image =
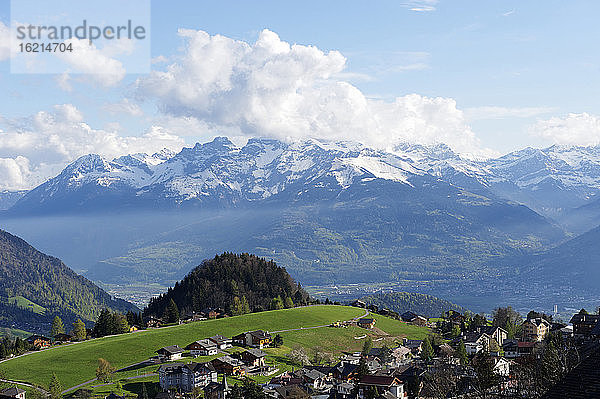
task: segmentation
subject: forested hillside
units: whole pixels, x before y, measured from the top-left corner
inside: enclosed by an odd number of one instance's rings
[[[449,310],[453,310],[461,312],[467,311],[466,309],[449,301],[425,294],[402,292],[396,292],[394,293],[385,293],[367,296],[361,299],[368,305],[376,305],[381,308],[387,308],[400,314],[409,311],[429,317],[438,317],[443,313]]]
[[[254,255],[244,254],[223,253],[210,260],[206,260],[199,266],[193,269],[182,281],[178,282],[164,294],[151,300],[144,314],[148,315],[163,316],[167,311],[169,305],[172,299],[180,312],[201,311],[207,307],[222,308],[228,313],[233,315],[281,307],[289,307],[300,304],[306,304],[310,296],[290,276],[284,268],[278,266],[272,261],[267,261]]]
[[[90,281],[74,272],[58,259],[44,254],[38,251],[23,240],[0,229],[0,324],[13,323],[23,320],[36,323],[36,327],[30,329],[37,330],[46,320],[49,326],[52,315],[58,314],[65,318],[67,322],[77,317],[90,321],[95,319],[103,307],[120,311],[135,310],[135,306],[123,300],[115,299]],[[10,298],[21,297],[22,301],[36,303],[38,309],[45,309],[35,312],[8,304]]]

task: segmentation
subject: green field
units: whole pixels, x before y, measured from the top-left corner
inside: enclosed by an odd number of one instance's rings
[[[324,325],[337,320],[348,320],[365,314],[363,309],[342,306],[324,305],[275,311],[271,311],[150,330],[97,339],[69,345],[61,346],[20,357],[0,364],[0,371],[4,372],[10,379],[29,382],[47,386],[52,373],[56,373],[65,389],[95,378],[98,357],[105,358],[118,368],[124,367],[150,358],[159,347],[176,344],[183,347],[195,340],[218,334],[232,336],[244,331],[259,329],[274,331]],[[292,347],[300,346],[310,349],[318,347],[325,351],[338,353],[343,350],[361,349],[364,340],[355,338],[369,332],[358,327],[342,328],[323,327],[316,329],[306,329],[280,333],[284,338],[284,347],[267,349],[268,356],[267,363],[276,364],[283,370],[292,367],[284,356]],[[427,334],[427,329],[412,326],[377,315],[377,327],[381,328],[390,340],[405,335],[411,338],[419,338]],[[116,378],[121,379],[155,371],[157,366],[117,374]],[[123,386],[127,391],[135,392],[141,381],[136,380],[124,381]],[[377,336],[383,333],[375,330],[372,335]],[[211,358],[197,358],[196,361],[205,361]]]
[[[16,296],[7,299],[10,304],[16,304],[20,308],[30,310],[35,313],[39,314],[43,314],[47,311],[45,308],[37,304],[22,296]]]

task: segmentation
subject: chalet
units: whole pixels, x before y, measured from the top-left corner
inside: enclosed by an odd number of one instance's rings
[[[404,391],[404,385],[399,379],[393,376],[366,375],[361,377],[358,383],[358,398],[361,399],[369,397],[370,391],[374,389],[377,393],[377,394],[390,399],[407,397],[407,395]]]
[[[222,335],[215,335],[215,336],[208,338],[220,349],[226,349],[232,347],[232,339],[226,337]]]
[[[153,316],[149,316],[143,319],[146,326],[146,328],[159,328],[163,324],[162,320]]]
[[[275,389],[276,394],[275,399],[309,399],[311,398],[305,390],[299,385],[287,385],[283,386],[277,387]]]
[[[221,313],[220,309],[212,308],[207,308],[201,311],[201,316],[207,319],[214,319],[218,318],[221,314]]]
[[[313,390],[322,390],[327,388],[327,386],[331,387],[330,381],[327,375],[324,373],[315,369],[310,370],[305,370],[303,377],[305,384],[309,386]]]
[[[477,328],[477,332],[485,333],[489,336],[495,339],[499,346],[502,346],[504,342],[508,337],[508,332],[504,329],[500,327],[488,326],[481,326]]]
[[[183,349],[176,345],[164,347],[156,351],[162,361],[172,361],[176,360],[181,359],[184,351]]]
[[[54,338],[55,342],[70,342],[73,340],[73,336],[64,333],[60,333],[54,336]]]
[[[578,313],[571,318],[570,322],[573,326],[573,332],[575,336],[580,338],[584,337],[588,337],[593,329],[600,321],[600,315],[592,314],[588,314],[583,309]]]
[[[460,325],[465,322],[466,318],[466,317],[459,312],[453,311],[449,311],[447,315],[447,320],[454,324]]]
[[[0,391],[0,395],[11,398],[20,399],[25,399],[26,397],[26,391],[20,388],[16,387],[9,387],[11,388],[7,388]]]
[[[548,335],[550,328],[550,323],[546,320],[542,318],[535,318],[526,320],[523,324],[523,338],[530,341],[541,341]]]
[[[194,342],[188,345],[185,349],[190,351],[190,354],[195,357],[200,356],[205,356],[214,355],[218,353],[218,348],[215,343],[208,339],[203,339]]]
[[[245,375],[246,371],[245,366],[243,362],[230,356],[226,355],[219,358],[215,359],[211,362],[214,367],[217,371],[226,375],[232,375],[241,376]]]
[[[484,333],[474,332],[471,332],[463,334],[459,339],[454,341],[462,340],[465,346],[466,350],[469,355],[477,353],[482,350],[489,351],[492,338],[488,334]]]
[[[493,358],[494,365],[493,368],[493,372],[498,375],[502,377],[509,377],[510,375],[510,371],[511,361],[507,360],[501,357],[500,357]]]
[[[407,311],[400,316],[403,321],[412,323],[416,325],[421,325],[423,326],[427,324],[428,320],[426,317],[417,314],[410,311]]]
[[[211,363],[195,363],[193,362],[188,364],[176,363],[162,365],[158,370],[160,388],[164,391],[174,388],[184,392],[190,392],[195,388],[204,387],[212,382],[217,382],[217,372]]]
[[[372,329],[375,325],[376,322],[375,319],[371,318],[362,318],[358,320],[357,324],[358,326],[363,328]]]
[[[52,343],[51,339],[41,335],[32,335],[26,339],[26,343],[27,341],[33,348],[38,349],[44,349],[50,347]]]
[[[334,388],[338,398],[347,398],[351,397],[354,389],[354,384],[346,382],[341,382],[343,383],[336,384]]]
[[[523,356],[530,355],[534,354],[536,347],[536,342],[519,342],[517,343],[518,349],[518,356]]]
[[[267,332],[261,330],[252,331],[243,333],[233,337],[232,339],[235,344],[242,346],[248,346],[257,348],[262,349],[267,346],[271,343],[272,339],[271,335]]]
[[[226,378],[223,379],[221,383],[215,381],[211,383],[204,387],[204,399],[225,399],[229,392],[228,384]]]
[[[504,352],[504,356],[507,358],[515,358],[519,356],[518,345],[518,341],[516,340],[508,339],[506,340],[505,340],[502,346]]]
[[[193,312],[186,313],[181,319],[184,323],[194,322],[199,321],[205,320],[207,319],[203,314],[199,313],[193,311]]]
[[[403,346],[404,346],[411,350],[412,354],[417,355],[421,352],[422,348],[423,342],[422,340],[412,340],[404,338],[403,341]]]
[[[347,363],[338,363],[331,370],[333,378],[337,381],[342,382],[348,382],[354,379],[357,376],[358,366],[359,365]]]
[[[265,361],[266,353],[258,349],[250,348],[240,354],[241,360],[247,365],[251,367],[260,367],[265,366]]]
[[[366,303],[360,300],[355,300],[351,305],[351,306],[356,307],[365,308],[367,307]]]

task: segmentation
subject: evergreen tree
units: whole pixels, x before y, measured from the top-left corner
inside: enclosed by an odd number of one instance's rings
[[[426,362],[430,362],[433,358],[434,357],[434,353],[430,338],[428,335],[423,341],[423,345],[420,357]]]
[[[73,323],[73,327],[72,334],[74,337],[75,341],[82,341],[86,339],[87,338],[87,334],[86,327],[84,323],[81,319],[76,319],[78,320]]]
[[[460,336],[461,332],[461,330],[459,326],[455,324],[455,325],[452,326],[451,332],[451,336],[452,338],[456,338],[456,337]]]
[[[119,334],[121,334],[129,332],[129,325],[127,321],[127,319],[124,315],[117,313],[114,314],[114,315],[116,330],[114,333]]]
[[[463,366],[468,364],[468,356],[465,345],[462,339],[461,339],[458,345],[457,350],[457,355],[461,365],[463,365]]]
[[[291,298],[292,297],[286,296],[284,304],[285,308],[293,308],[294,306],[294,304]]]
[[[273,298],[271,302],[271,310],[277,310],[285,308],[282,300],[280,296],[276,296],[278,297]]]
[[[274,338],[273,343],[274,347],[278,347],[282,346],[284,342],[283,338],[280,334],[276,334]]]
[[[373,346],[372,339],[369,337],[368,336],[363,345],[362,351],[362,355],[366,356],[367,355],[368,355],[371,350]]]
[[[63,389],[62,386],[55,373],[53,373],[49,384],[49,395],[50,399],[58,399],[62,398],[62,393]]]
[[[51,337],[54,338],[59,334],[64,334],[65,330],[64,325],[60,317],[58,315],[54,317],[51,328]]]
[[[167,319],[168,323],[177,323],[179,320],[179,311],[177,306],[174,300],[172,298],[169,302],[166,312]]]
[[[363,357],[361,357],[358,367],[356,372],[359,379],[364,376],[369,374],[368,365],[367,367],[366,359]]]

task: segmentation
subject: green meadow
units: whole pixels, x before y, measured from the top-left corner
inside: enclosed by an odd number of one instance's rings
[[[232,336],[245,331],[259,329],[274,331],[293,329],[301,330],[280,333],[284,339],[284,346],[280,348],[269,348],[265,350],[268,354],[267,363],[276,365],[283,371],[294,367],[285,356],[294,347],[304,347],[309,353],[316,348],[338,355],[341,351],[362,349],[365,334],[376,336],[384,335],[388,341],[405,336],[412,338],[423,338],[427,333],[428,329],[413,326],[381,316],[375,316],[379,330],[372,332],[357,327],[339,328],[327,327],[312,329],[306,328],[325,325],[338,320],[348,320],[364,315],[364,309],[342,306],[322,305],[248,314],[240,316],[198,322],[165,328],[145,330],[121,335],[101,338],[73,344],[59,346],[10,360],[0,364],[0,369],[9,379],[47,386],[53,372],[57,375],[62,385],[66,389],[95,378],[98,358],[106,358],[114,367],[121,368],[145,360],[154,355],[156,350],[167,345],[177,345],[184,347],[196,340],[218,334]],[[139,375],[156,371],[157,365],[141,369],[116,373],[115,379],[121,380],[124,390],[131,393],[138,391],[141,381],[158,381],[156,376],[139,379],[126,379]],[[95,393],[106,392],[114,387],[108,386],[94,388]],[[195,358],[199,362],[209,360],[217,356]],[[98,384],[94,382],[85,388]],[[240,350],[233,347],[231,351]]]

